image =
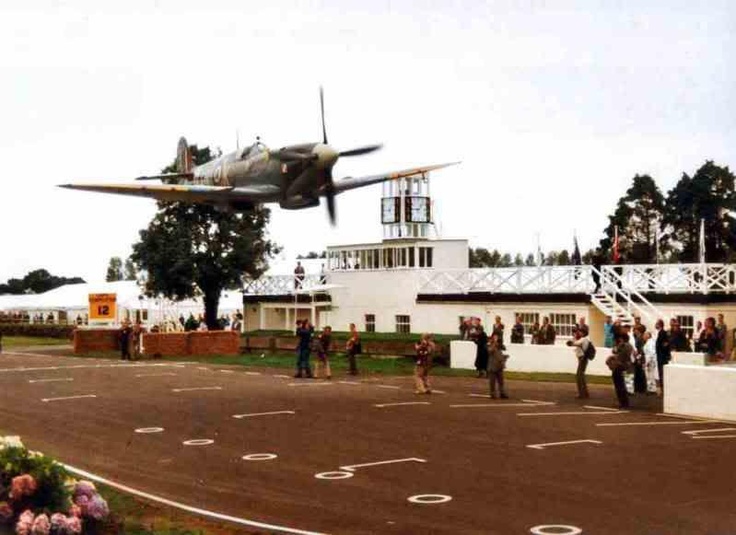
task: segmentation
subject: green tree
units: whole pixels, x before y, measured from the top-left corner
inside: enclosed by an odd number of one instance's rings
[[[138,273],[134,262],[129,256],[124,263],[124,271],[123,276],[124,280],[129,281],[133,281],[137,280]]]
[[[524,260],[521,254],[522,253],[517,253],[514,258],[513,265],[517,267],[521,267],[524,266]]]
[[[682,262],[699,262],[700,219],[704,220],[705,255],[708,262],[724,262],[732,260],[736,249],[736,221],[731,213],[736,207],[736,195],[734,191],[735,178],[728,168],[715,165],[712,161],[708,161],[691,177],[684,173],[676,185],[668,194],[666,202],[664,222],[667,233],[665,238],[666,242],[673,250],[675,258]]]
[[[536,266],[537,265],[537,261],[534,254],[530,253],[526,256],[525,263],[525,265],[528,267]]]
[[[220,297],[224,289],[241,287],[244,273],[254,278],[263,274],[267,268],[268,259],[278,252],[278,247],[266,237],[266,229],[270,216],[270,210],[262,207],[243,212],[233,213],[221,211],[212,206],[177,202],[169,203],[161,202],[157,213],[146,230],[140,230],[140,241],[134,244],[131,258],[137,268],[146,272],[145,292],[148,296],[162,295],[170,299],[181,300],[202,294],[205,307],[205,321],[210,329],[218,329],[217,313]],[[210,148],[199,149],[195,146],[190,147],[196,165],[203,163],[211,158]]]
[[[122,261],[120,257],[115,256],[110,258],[106,274],[106,281],[111,282],[123,280],[123,270],[122,272],[123,265]]]
[[[38,269],[30,272],[21,279],[12,278],[7,281],[7,284],[0,285],[0,294],[43,293],[67,284],[77,284],[86,282],[82,278],[78,277],[67,278],[52,275],[45,269]]]
[[[613,245],[615,233],[615,227],[618,227],[619,241],[619,255],[628,263],[657,263],[657,241],[664,212],[664,197],[653,179],[648,175],[637,175],[633,179],[631,186],[619,201],[613,215],[609,216],[609,224],[604,231],[605,235],[598,246],[603,255],[609,259],[613,259]]]
[[[571,255],[567,249],[564,249],[559,252],[557,259],[557,265],[564,266],[572,265]]]

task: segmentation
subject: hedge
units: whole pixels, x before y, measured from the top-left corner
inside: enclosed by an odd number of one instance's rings
[[[16,323],[0,323],[0,332],[5,336],[43,337],[46,338],[70,339],[75,328],[74,325],[38,324]]]

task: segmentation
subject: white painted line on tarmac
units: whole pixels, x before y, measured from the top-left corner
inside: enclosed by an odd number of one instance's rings
[[[436,394],[446,394],[447,392],[445,391],[433,389],[431,389],[431,393]]]
[[[333,384],[334,383],[326,382],[302,382],[298,383],[288,383],[287,387],[288,386],[292,387],[301,386],[332,386]]]
[[[93,481],[142,498],[191,513],[214,519],[265,530],[269,532],[289,533],[295,535],[327,535],[320,532],[309,531],[293,528],[265,523],[219,513],[194,507],[144,492],[101,477],[91,473],[69,465],[63,464],[64,468],[74,474]]]
[[[144,434],[148,434],[159,433],[164,431],[164,428],[160,427],[149,427],[145,428],[139,428],[134,430],[135,433]]]
[[[606,411],[613,412],[617,412],[620,410],[615,408],[605,407],[596,406],[584,405],[583,408],[595,410]]]
[[[196,368],[196,369],[206,371],[212,371],[209,368],[201,366],[197,367]]]
[[[394,406],[417,405],[429,405],[432,403],[428,402],[398,402],[396,403],[374,404],[374,407],[381,408]]]
[[[171,391],[177,393],[181,392],[196,391],[216,390],[220,390],[224,389],[220,386],[209,386],[207,387],[202,387],[180,388],[175,388]]]
[[[273,375],[273,377],[278,378],[290,379],[292,377],[288,375],[278,374],[277,375]]]
[[[692,435],[698,435],[708,433],[719,433],[729,431],[736,431],[736,428],[731,427],[729,428],[707,429],[696,430],[682,431],[681,434]]]
[[[547,447],[553,446],[557,446],[575,444],[585,443],[602,444],[602,442],[597,440],[587,439],[582,439],[584,440],[579,440],[558,442],[537,444],[527,445],[526,447],[528,448],[541,450]]]
[[[353,385],[354,386],[362,384],[360,382],[350,381],[338,381],[339,384]]]
[[[217,370],[221,373],[232,374],[236,372],[234,370],[220,369],[221,370]]]
[[[44,398],[40,401],[45,402],[53,402],[58,401],[71,400],[89,398],[97,398],[97,396],[93,394],[89,394],[85,395],[81,395],[61,397],[48,398]]]
[[[714,435],[694,436],[691,438],[695,439],[727,439],[736,438],[736,434],[731,434],[733,435]]]
[[[533,535],[580,535],[584,532],[582,529],[575,526],[565,525],[541,525],[530,528],[530,533]]]
[[[328,480],[335,480],[352,478],[355,474],[353,472],[339,471],[330,471],[328,472],[324,472],[315,474],[315,478],[319,479]]]
[[[379,385],[374,385],[379,388],[390,389],[398,390],[402,387],[399,386],[389,385],[377,384]]]
[[[234,415],[231,417],[238,419],[263,416],[276,415],[281,415],[286,414],[293,415],[297,413],[292,410],[285,410],[283,411],[277,411],[257,413],[241,414]]]
[[[75,380],[72,378],[48,378],[46,379],[42,379],[28,380],[28,382],[32,384],[37,383],[41,383],[62,382],[69,382]]]
[[[556,412],[525,413],[517,413],[517,416],[525,417],[530,416],[561,416],[584,415],[604,415],[625,414],[629,411],[617,410],[616,412],[604,411],[578,411]]]
[[[258,376],[263,374],[260,372],[247,371],[246,370],[245,375]]]
[[[531,404],[525,403],[508,403],[496,402],[494,403],[487,403],[465,404],[452,404],[448,407],[455,408],[467,408],[484,407],[503,408],[507,408],[516,407],[514,408],[524,407],[529,408]]]
[[[175,376],[178,374],[171,372],[164,372],[160,373],[138,374],[134,376],[138,378],[149,377],[160,377],[171,376]]]
[[[523,402],[535,405],[543,406],[552,405],[556,405],[556,402],[542,401],[538,400],[526,399],[522,399]]]
[[[175,365],[167,364],[141,364],[129,362],[124,363],[106,364],[90,364],[63,366],[26,367],[10,368],[4,368],[0,369],[0,373],[22,372],[39,371],[52,371],[63,370],[86,369],[111,368],[141,368],[164,367],[176,367]],[[26,355],[28,354],[19,353],[16,355]],[[6,354],[10,353],[2,353]]]
[[[654,422],[635,422],[613,423],[597,423],[596,426],[602,427],[625,426],[646,426],[669,425],[693,425],[715,423],[718,421],[714,420],[701,420],[699,421],[672,421],[664,422],[660,421]]]
[[[402,459],[397,459],[382,461],[352,465],[344,466],[340,466],[339,469],[344,471],[353,472],[359,468],[362,468],[375,466],[391,464],[406,462],[413,462],[424,463],[428,462],[424,459],[418,458],[400,458]]]

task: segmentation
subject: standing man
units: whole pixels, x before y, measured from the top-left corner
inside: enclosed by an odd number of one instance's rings
[[[508,399],[505,389],[503,372],[507,356],[502,353],[502,345],[495,331],[491,337],[488,346],[488,374],[490,386],[490,396],[493,400],[497,398],[496,389],[497,384],[501,399]]]
[[[331,326],[325,326],[322,332],[318,337],[316,341],[317,356],[317,360],[315,368],[315,377],[319,378],[323,374],[327,380],[331,380],[331,371],[328,354],[331,346]]]
[[[606,320],[603,325],[604,329],[604,347],[608,348],[612,348],[614,343],[614,326],[611,316],[606,316]]]
[[[300,261],[297,261],[297,265],[294,271],[294,278],[295,290],[298,290],[302,288],[303,283],[305,276],[305,271],[303,266],[302,266]]]
[[[512,344],[524,344],[524,328],[521,316],[517,316],[514,326],[512,328],[511,336],[511,340],[510,340]]]
[[[689,349],[687,338],[678,321],[675,317],[670,320],[669,344],[670,350],[679,352],[688,351]]]
[[[428,379],[428,375],[432,362],[432,354],[435,347],[430,334],[426,333],[421,336],[420,341],[415,344],[416,357],[415,368],[415,394],[431,394],[431,388]]]
[[[479,379],[485,374],[488,375],[488,362],[489,358],[488,337],[482,326],[478,325],[475,336],[472,338],[476,345],[476,358],[474,363]]]
[[[119,333],[119,338],[121,349],[121,360],[130,360],[131,357],[130,352],[130,342],[132,331],[129,321],[125,320],[123,323]]]
[[[349,327],[350,331],[346,346],[346,351],[349,363],[349,371],[350,375],[358,375],[356,355],[362,353],[362,349],[359,334],[354,323],[350,323]]]
[[[501,322],[501,317],[497,315],[495,318],[492,333],[493,334],[497,335],[500,346],[503,350],[504,346],[504,337],[505,325]]]
[[[612,354],[607,358],[606,363],[612,372],[612,380],[620,409],[624,409],[629,408],[629,398],[625,383],[624,373],[630,370],[632,361],[631,360],[633,348],[629,342],[629,334],[623,333],[616,338]]]
[[[556,336],[556,332],[554,328],[550,322],[548,317],[544,316],[542,326],[540,327],[539,338],[539,345],[554,345]]]
[[[297,365],[297,371],[294,378],[302,378],[304,373],[307,378],[312,378],[312,374],[309,361],[311,348],[311,343],[314,327],[310,325],[309,320],[304,319],[297,322],[296,336],[298,337],[297,354],[298,354]]]
[[[566,344],[575,348],[575,355],[578,360],[576,375],[577,393],[577,399],[587,399],[590,397],[586,381],[585,373],[588,363],[587,352],[591,342],[588,337],[589,331],[587,326],[578,328],[574,332],[574,340],[568,340]]]
[[[728,359],[729,354],[727,352],[727,336],[728,330],[727,326],[724,321],[724,316],[721,312],[717,316],[717,320],[716,329],[718,336],[720,345],[719,350],[723,355],[724,359]]]
[[[660,396],[663,392],[664,384],[664,366],[670,362],[671,358],[671,351],[669,334],[667,332],[664,328],[664,321],[660,319],[655,322],[655,329],[657,333],[655,341],[655,348],[658,371],[659,390]]]

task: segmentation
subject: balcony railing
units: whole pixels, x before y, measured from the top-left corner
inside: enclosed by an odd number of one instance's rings
[[[307,293],[311,291],[318,291],[320,287],[324,286],[326,278],[320,275],[306,275],[301,279],[294,275],[282,275],[278,276],[265,276],[254,280],[246,281],[243,292],[247,295],[285,295],[297,293]]]

